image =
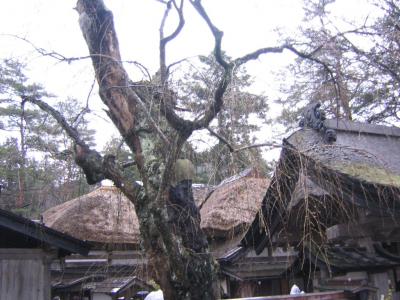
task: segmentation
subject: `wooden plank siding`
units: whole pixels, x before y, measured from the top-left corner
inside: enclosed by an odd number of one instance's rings
[[[50,300],[50,272],[49,265],[51,260],[51,256],[40,249],[0,249],[0,299],[13,299],[26,300],[37,299]]]

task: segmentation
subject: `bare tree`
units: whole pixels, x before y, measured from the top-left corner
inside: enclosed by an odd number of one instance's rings
[[[169,193],[172,177],[172,171],[184,144],[194,131],[207,128],[223,107],[224,95],[232,79],[233,70],[241,65],[266,53],[281,53],[286,49],[305,58],[319,61],[310,54],[301,53],[290,45],[263,48],[238,58],[227,61],[222,54],[221,44],[223,33],[213,24],[200,0],[179,0],[159,1],[165,5],[165,12],[161,22],[159,51],[160,55],[159,72],[149,81],[132,82],[122,64],[117,37],[114,26],[112,13],[106,8],[102,0],[78,0],[77,8],[81,30],[87,44],[98,84],[100,97],[106,106],[108,115],[119,131],[125,143],[132,153],[135,161],[129,167],[135,166],[140,178],[132,178],[125,174],[122,164],[118,163],[113,155],[101,155],[90,147],[74,128],[66,120],[62,114],[40,99],[30,96],[23,100],[34,103],[52,115],[75,143],[75,161],[83,170],[89,184],[95,184],[104,179],[111,179],[135,206],[139,220],[142,240],[151,265],[166,299],[214,299],[218,297],[219,290],[217,284],[217,266],[209,251],[205,237],[200,228],[196,215],[191,209],[182,210],[194,219],[192,224],[186,228],[179,227],[167,209],[170,204]],[[176,104],[182,101],[171,88],[169,82],[170,67],[166,63],[166,45],[178,36],[185,24],[184,11],[184,3],[192,5],[208,26],[215,41],[214,54],[216,60],[223,70],[220,75],[212,99],[195,119],[182,118]],[[178,25],[170,35],[164,35],[164,25],[171,11],[175,11],[179,18]],[[186,207],[195,207],[193,199],[187,199]],[[187,243],[187,235],[196,238],[191,242]],[[142,180],[143,186],[136,183],[138,179]]]

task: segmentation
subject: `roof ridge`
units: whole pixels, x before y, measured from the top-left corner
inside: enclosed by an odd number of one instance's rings
[[[347,120],[341,119],[325,119],[324,124],[327,128],[334,129],[340,131],[345,131],[363,133],[378,135],[393,136],[400,137],[400,128],[395,126],[389,126],[373,124]]]

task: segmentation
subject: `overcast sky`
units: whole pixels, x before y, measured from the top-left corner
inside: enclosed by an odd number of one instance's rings
[[[0,58],[15,57],[26,62],[33,81],[43,84],[46,89],[63,99],[71,95],[85,101],[93,80],[93,72],[89,60],[76,62],[69,64],[61,63],[49,58],[44,58],[34,50],[32,46],[8,35],[17,35],[30,41],[35,45],[48,51],[55,51],[67,57],[86,56],[88,52],[78,25],[78,15],[74,8],[76,0],[59,1],[53,0],[13,0],[3,2],[0,14]],[[232,57],[237,57],[261,47],[278,45],[280,37],[275,30],[276,28],[288,35],[293,35],[303,18],[302,1],[295,0],[203,0],[203,3],[217,27],[224,31],[223,49]],[[123,60],[132,60],[139,61],[153,72],[157,71],[158,57],[158,30],[164,6],[156,0],[107,0],[106,4],[113,12]],[[182,33],[176,40],[169,44],[167,58],[170,63],[184,58],[201,54],[206,55],[212,51],[213,39],[206,25],[194,12],[187,2],[186,9],[186,25]],[[274,98],[277,94],[277,83],[273,81],[272,73],[290,62],[293,57],[289,55],[276,55],[269,55],[249,64],[247,68],[255,80],[254,90]],[[370,6],[365,5],[366,0],[337,0],[337,5],[332,7],[335,14],[350,19],[363,20],[372,13]],[[98,97],[94,93],[92,101],[99,103]],[[97,103],[94,107],[99,111],[101,107]],[[102,123],[103,128],[113,126]],[[174,25],[175,20],[171,19],[170,26]]]

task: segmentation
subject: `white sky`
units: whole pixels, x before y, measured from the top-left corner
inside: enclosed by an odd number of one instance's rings
[[[27,63],[32,80],[43,85],[49,91],[64,99],[71,95],[85,102],[93,79],[93,73],[90,60],[75,62],[70,64],[60,63],[52,59],[42,57],[28,44],[12,37],[7,34],[17,35],[26,38],[38,47],[60,53],[67,57],[88,55],[87,48],[78,25],[78,15],[74,8],[76,0],[13,0],[3,2],[0,14],[0,58],[13,57],[21,59]],[[223,49],[232,57],[237,57],[262,47],[278,45],[279,35],[274,31],[277,27],[292,36],[303,18],[302,1],[294,0],[203,0],[203,4],[217,27],[224,31]],[[123,60],[134,60],[140,62],[153,72],[157,70],[158,58],[158,30],[164,6],[155,0],[105,0],[106,5],[113,12]],[[181,35],[167,46],[167,58],[170,63],[186,57],[209,54],[213,48],[213,39],[206,25],[194,12],[190,5],[186,2],[186,25]],[[276,97],[278,83],[273,80],[272,73],[280,69],[294,58],[290,54],[273,54],[248,64],[247,68],[250,74],[254,76],[255,82],[253,89],[272,98]],[[335,13],[349,19],[364,20],[371,12],[371,7],[365,5],[366,0],[337,0],[337,4],[332,8]],[[113,125],[97,118],[92,126],[100,128],[98,144],[104,143],[107,133],[112,132]],[[95,93],[91,100],[91,107],[96,109],[101,114],[100,100]],[[271,132],[264,131],[261,142],[272,137]],[[279,109],[275,107],[272,113]]]

